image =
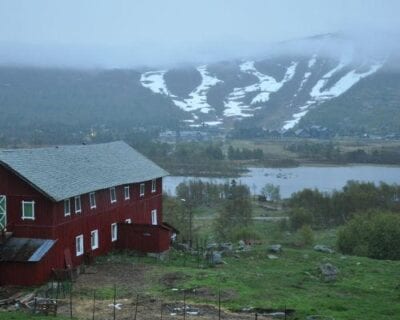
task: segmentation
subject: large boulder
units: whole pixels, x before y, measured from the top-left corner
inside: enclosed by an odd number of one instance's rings
[[[325,263],[320,265],[320,269],[321,273],[324,278],[325,281],[335,281],[339,272],[338,268],[333,265],[330,263]]]
[[[272,253],[280,253],[282,250],[282,245],[278,244],[273,244],[268,247],[268,251]]]
[[[318,244],[314,246],[314,250],[319,252],[330,253],[328,254],[334,253],[334,250],[330,248],[327,246]]]

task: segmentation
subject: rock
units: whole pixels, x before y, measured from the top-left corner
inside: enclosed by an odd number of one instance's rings
[[[320,267],[321,274],[323,275],[325,281],[335,281],[339,272],[338,268],[333,265],[330,263],[324,263],[326,264],[321,264]]]
[[[315,252],[316,251],[327,253],[335,253],[333,252],[335,251],[330,248],[324,245],[315,245],[314,248]]]
[[[282,245],[278,244],[272,244],[274,245],[270,245],[268,248],[268,251],[274,253],[280,253],[282,250]]]
[[[285,318],[286,316],[285,312],[274,312],[272,313],[268,313],[265,315],[271,317],[276,318]]]
[[[217,251],[213,252],[212,252],[207,255],[208,260],[210,264],[214,265],[218,264],[222,264],[223,263],[222,258],[222,254],[219,252],[215,252]]]
[[[207,244],[206,250],[213,250],[217,249],[217,244],[215,243],[209,243],[211,244]]]
[[[223,253],[232,252],[233,250],[233,245],[230,243],[221,243],[219,246],[219,250],[223,252]]]
[[[266,256],[269,258],[268,259],[274,260],[278,259],[278,256],[270,254]]]
[[[239,248],[244,248],[245,246],[245,242],[243,240],[239,240],[238,243]]]

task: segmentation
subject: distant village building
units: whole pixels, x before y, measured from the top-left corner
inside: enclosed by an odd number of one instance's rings
[[[102,144],[69,146],[29,149],[0,150],[0,284],[34,285],[47,281],[55,270],[75,267],[94,257],[105,254],[113,249],[132,249],[144,252],[162,252],[168,250],[172,234],[177,231],[163,223],[162,204],[162,178],[169,174],[122,141]]]

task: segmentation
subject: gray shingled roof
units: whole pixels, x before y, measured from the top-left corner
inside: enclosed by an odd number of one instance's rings
[[[125,184],[141,182],[168,175],[167,172],[139,153],[123,141],[109,143],[86,145],[64,146],[29,149],[0,149],[0,163],[12,170],[38,190],[53,200],[58,201],[89,192]]]

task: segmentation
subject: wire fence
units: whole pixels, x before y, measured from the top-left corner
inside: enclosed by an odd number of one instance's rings
[[[221,303],[221,291],[216,295],[214,303],[205,305],[192,304],[187,300],[193,298],[192,293],[184,289],[177,290],[176,299],[168,299],[168,301],[143,293],[137,293],[128,297],[118,297],[118,288],[114,284],[112,297],[105,299],[98,296],[98,291],[93,290],[91,297],[87,296],[83,299],[80,292],[74,290],[74,286],[72,282],[58,282],[51,285],[47,290],[37,293],[35,300],[35,304],[34,313],[55,314],[60,314],[71,319],[112,320],[140,320],[159,319],[163,320],[178,319],[211,319],[233,319],[241,320],[250,319],[261,320],[272,319],[272,316],[278,316],[282,319],[289,319],[291,311],[284,308],[281,311],[271,310],[267,313],[257,310],[245,310],[241,313],[232,313],[222,308]],[[53,308],[47,307],[55,304],[55,313],[53,313]]]

